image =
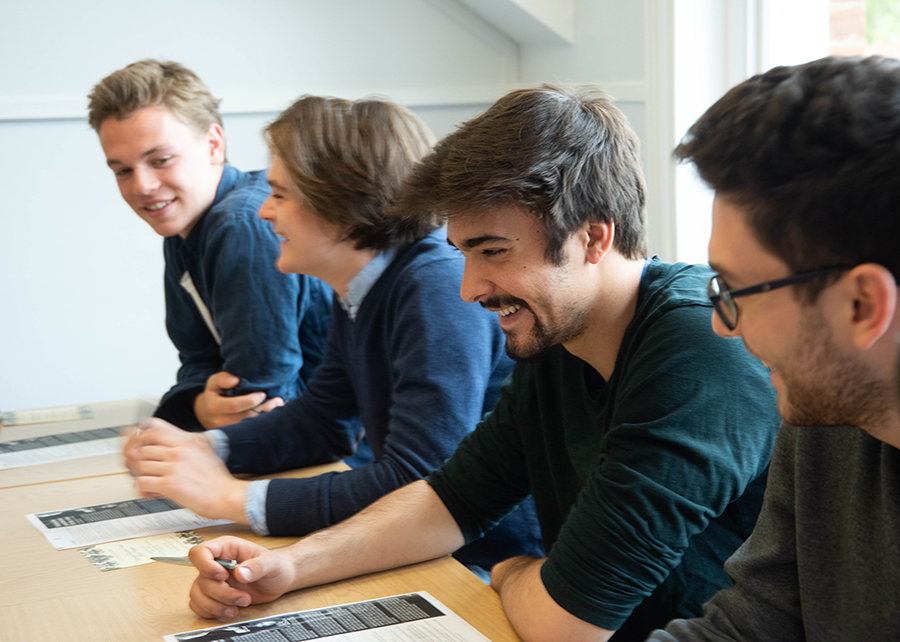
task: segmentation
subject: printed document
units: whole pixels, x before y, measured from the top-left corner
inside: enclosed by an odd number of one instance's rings
[[[332,642],[407,642],[422,641],[445,642],[490,642],[486,637],[426,592],[407,594],[325,608],[278,615],[206,629],[164,636],[164,642],[283,642],[299,640],[328,640]]]
[[[140,498],[109,503],[27,515],[27,519],[47,538],[48,542],[58,550],[95,545],[102,543],[231,523],[229,520],[208,520],[166,499],[146,499]]]

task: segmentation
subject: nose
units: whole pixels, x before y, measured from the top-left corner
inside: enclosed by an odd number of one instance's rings
[[[150,169],[140,168],[134,168],[134,186],[136,191],[140,194],[145,195],[150,194],[158,188],[160,183],[154,171]]]
[[[490,283],[472,263],[467,257],[465,264],[460,290],[460,295],[463,300],[467,302],[474,303],[488,297],[492,287]]]
[[[263,204],[260,209],[258,215],[261,219],[270,222],[274,223],[274,216],[273,209],[272,205],[273,197],[270,195]]]

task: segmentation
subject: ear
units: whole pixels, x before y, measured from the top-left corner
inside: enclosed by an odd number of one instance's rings
[[[590,263],[595,264],[599,264],[612,247],[615,233],[615,224],[610,220],[609,222],[586,222],[583,232],[585,237],[586,260]]]
[[[217,123],[211,124],[207,133],[207,139],[209,147],[211,165],[222,165],[225,161],[225,141],[224,132],[222,126]]]
[[[847,291],[853,306],[851,326],[852,342],[860,349],[865,350],[871,348],[891,327],[897,312],[898,286],[891,272],[881,265],[873,263],[866,263],[856,267],[845,276]]]

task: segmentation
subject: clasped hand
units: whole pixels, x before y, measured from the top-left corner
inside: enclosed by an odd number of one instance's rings
[[[223,537],[192,547],[189,556],[199,573],[190,590],[190,609],[203,618],[235,617],[240,607],[272,601],[294,588],[295,567],[288,555],[279,550],[271,551],[249,541],[233,537]],[[217,559],[236,559],[240,564],[231,573],[213,560]]]
[[[208,378],[205,390],[196,397],[193,404],[195,415],[204,428],[211,429],[233,424],[246,418],[250,418],[284,405],[283,399],[277,396],[267,400],[265,392],[256,392],[238,396],[228,397],[224,393],[238,385],[240,381],[239,377],[223,371],[213,374]]]
[[[244,504],[248,482],[235,479],[213,450],[210,440],[205,434],[186,432],[162,420],[153,418],[139,423],[138,430],[126,442],[124,452],[126,465],[136,479],[137,488],[142,497],[165,497],[202,516],[212,519],[225,519],[245,523]]]

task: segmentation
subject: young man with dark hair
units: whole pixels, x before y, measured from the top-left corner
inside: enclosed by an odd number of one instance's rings
[[[165,496],[202,515],[250,524],[259,534],[305,535],[348,518],[392,490],[420,479],[442,464],[485,412],[492,408],[513,365],[503,353],[503,335],[495,315],[464,303],[458,296],[465,261],[446,244],[446,234],[435,215],[403,220],[388,211],[404,178],[433,145],[433,135],[419,118],[399,105],[379,100],[352,101],[309,96],[302,98],[280,115],[265,131],[273,161],[268,180],[273,192],[259,213],[283,239],[278,264],[280,270],[314,275],[326,281],[337,294],[325,357],[305,394],[274,412],[198,436],[161,424],[148,424],[126,444],[126,455],[142,493]],[[529,501],[482,540],[457,552],[459,560],[483,570],[510,556],[542,553],[534,505]],[[352,453],[360,434],[356,417],[360,417],[375,460],[346,472],[307,478],[247,482],[228,473],[263,474],[337,460]]]
[[[709,282],[709,295],[715,305],[714,330],[723,337],[740,337],[750,351],[769,367],[784,424],[778,434],[762,513],[752,536],[725,565],[735,585],[712,598],[702,619],[673,622],[653,640],[900,640],[900,546],[900,402],[897,398],[898,298],[900,219],[900,61],[875,57],[863,59],[827,58],[799,66],[774,68],[733,88],[695,123],[675,153],[696,164],[704,180],[716,191],[709,261],[719,273]]]
[[[255,215],[269,194],[264,172],[241,172],[226,162],[224,133],[217,100],[196,74],[177,63],[143,60],[112,73],[95,86],[89,96],[89,122],[96,132],[125,202],[164,239],[165,268],[166,326],[181,361],[176,383],[163,397],[155,414],[193,431],[231,424],[278,406],[302,393],[322,357],[329,320],[332,292],[317,278],[280,273],[275,266],[279,245],[269,226]]]
[[[397,209],[414,216],[448,216],[448,240],[466,257],[461,296],[497,313],[511,355],[519,360],[495,407],[440,470],[385,497],[358,515],[282,550],[270,551],[236,538],[222,538],[194,548],[191,555],[201,574],[191,591],[191,607],[203,617],[236,616],[239,606],[270,600],[289,590],[437,557],[477,539],[532,492],[548,556],[519,556],[495,565],[491,578],[510,620],[523,640],[643,640],[652,628],[679,613],[697,613],[710,595],[728,582],[720,566],[751,531],[760,506],[765,473],[778,422],[764,368],[736,343],[716,338],[709,325],[710,304],[703,289],[711,273],[706,268],[646,259],[643,180],[637,139],[622,114],[602,92],[545,87],[514,92],[438,144],[407,182]],[[217,556],[241,561],[231,576],[211,560]]]

